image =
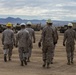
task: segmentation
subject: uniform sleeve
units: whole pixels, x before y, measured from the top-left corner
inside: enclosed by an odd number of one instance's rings
[[[55,43],[57,43],[58,39],[58,33],[56,28],[53,29],[53,30],[54,42]]]
[[[32,41],[30,37],[30,35],[31,34],[27,33],[27,38],[26,36],[27,42],[28,46],[27,44],[28,48],[31,47],[32,47]]]
[[[76,31],[74,31],[75,35],[75,37],[74,37],[76,41]]]
[[[55,33],[56,39],[57,42],[59,38],[58,35],[57,29],[55,27],[55,31],[56,35]]]
[[[44,35],[44,30],[42,30],[41,37],[40,36],[40,41],[38,42],[42,42]]]
[[[44,41],[45,39],[45,29],[43,29],[42,32],[41,37],[41,41]]]
[[[18,45],[19,35],[19,33],[16,34],[16,39],[15,44]]]
[[[57,39],[56,35],[55,30],[52,29],[52,31],[53,43],[56,44],[57,42],[56,37]]]
[[[2,45],[4,42],[4,32],[2,32]]]
[[[65,43],[67,36],[67,32],[64,33],[63,43]]]
[[[12,35],[13,41],[14,45],[15,43],[14,31]]]
[[[35,31],[33,31],[33,37],[34,43],[36,39],[35,36]]]

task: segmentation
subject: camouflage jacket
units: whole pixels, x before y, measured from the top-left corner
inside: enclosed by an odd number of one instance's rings
[[[56,36],[55,38],[55,35],[53,29],[52,30],[51,26],[47,26],[43,28],[42,32],[42,36],[41,36],[43,44],[44,45],[46,45],[51,46],[49,45],[54,44]]]
[[[19,31],[18,32],[16,35],[16,45],[18,45],[18,47],[23,47],[28,48],[29,44],[30,36],[29,37],[29,33],[26,29],[22,29]]]
[[[2,43],[5,44],[14,44],[15,42],[14,33],[11,29],[7,29],[3,31],[2,34]]]
[[[31,40],[32,40],[32,37],[34,41],[35,39],[35,33],[33,29],[31,28],[27,28],[25,29],[29,32]]]
[[[66,30],[64,34],[63,44],[64,43],[66,42],[66,44],[73,44],[71,45],[75,44],[75,41],[74,41],[76,38],[76,33],[72,28],[67,30]]]

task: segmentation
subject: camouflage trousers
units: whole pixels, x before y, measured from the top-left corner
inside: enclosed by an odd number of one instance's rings
[[[42,50],[43,56],[43,61],[45,62],[46,60],[47,63],[51,63],[52,56],[54,47],[53,45],[51,46],[43,46]]]
[[[52,61],[54,59],[54,55],[55,49],[55,44],[54,47],[52,51]]]
[[[8,53],[8,57],[11,58],[12,54],[13,46],[13,44],[4,44],[3,51],[3,53],[7,55]]]
[[[74,48],[75,48],[73,44],[72,45],[66,44],[66,47],[67,59],[69,59],[73,60],[74,54]]]
[[[30,47],[28,51],[28,57],[31,57],[32,52],[32,48]]]
[[[28,56],[28,49],[27,49],[23,47],[19,47],[18,52],[19,50],[19,55],[20,61],[22,61],[26,58],[27,60]]]

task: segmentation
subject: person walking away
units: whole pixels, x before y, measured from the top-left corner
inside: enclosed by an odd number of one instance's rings
[[[63,46],[66,46],[66,50],[68,63],[67,62],[68,65],[73,64],[74,53],[75,45],[76,36],[76,32],[72,29],[73,25],[72,23],[68,23],[68,29],[65,31],[64,36],[63,42]]]
[[[35,33],[34,29],[31,28],[32,23],[29,21],[28,21],[26,25],[27,26],[26,29],[29,33],[30,34],[31,44],[29,46],[28,58],[27,61],[30,62],[31,52],[32,54],[33,43],[35,43]],[[33,40],[33,41],[32,42],[32,40]]]
[[[7,29],[2,32],[2,41],[3,47],[4,57],[4,61],[7,62],[7,53],[8,55],[8,59],[10,62],[12,55],[13,45],[15,45],[15,41],[13,29],[12,31],[11,27],[12,29],[12,24],[10,22],[6,24]]]
[[[25,23],[21,23],[21,30],[19,31],[18,32],[16,36],[16,45],[14,46],[18,47],[19,55],[20,60],[21,64],[21,66],[24,66],[24,64],[27,65],[27,61],[25,60],[27,60],[28,52],[29,40],[30,36],[29,38],[29,33],[25,28]]]
[[[41,47],[41,41],[42,43],[42,47],[43,59],[43,63],[44,61],[43,66],[44,67],[45,67],[49,68],[50,62],[51,64],[52,55],[54,48],[54,44],[56,43],[55,39],[55,35],[53,30],[51,26],[52,23],[50,19],[50,21],[46,23],[48,24],[43,28],[42,32],[41,39],[38,44],[39,47]]]
[[[53,29],[55,37],[54,49],[52,55],[51,64],[53,64],[54,54],[56,45],[58,41],[58,33],[56,27],[55,28],[52,21],[51,24],[51,28]],[[51,19],[49,19],[45,22],[50,23]]]

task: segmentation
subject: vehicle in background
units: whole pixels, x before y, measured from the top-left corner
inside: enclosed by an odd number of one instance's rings
[[[62,26],[61,26],[59,31],[61,32],[59,33],[64,33],[68,28],[68,26],[66,25]],[[76,32],[76,22],[70,22],[73,24],[73,28]]]
[[[0,33],[1,33],[6,29],[6,25],[2,24],[0,24]]]
[[[68,27],[69,26],[65,25],[59,28],[61,29],[60,30],[59,29],[60,33],[64,33],[68,28]]]
[[[20,29],[21,31],[21,27],[19,23],[17,23],[13,28],[14,32],[17,33]]]
[[[40,31],[41,29],[41,24],[32,24],[31,27],[32,28],[36,31]]]
[[[70,22],[73,24],[73,28],[76,32],[76,22]]]

